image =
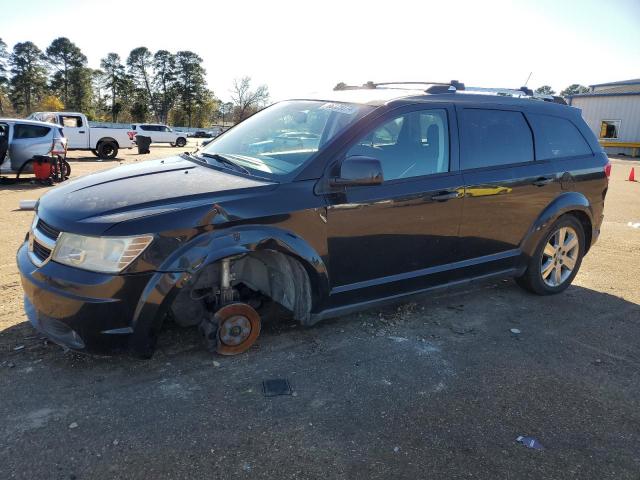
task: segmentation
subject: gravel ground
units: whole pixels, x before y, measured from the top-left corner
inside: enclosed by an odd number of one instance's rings
[[[127,357],[97,358],[68,353],[44,341],[25,321],[14,256],[33,215],[17,209],[19,199],[38,198],[47,188],[25,185],[0,188],[0,223],[4,226],[0,256],[0,460],[2,478],[51,479],[151,478],[156,479],[231,478],[370,479],[374,478],[585,479],[640,479],[640,230],[628,226],[628,222],[640,222],[640,183],[624,182],[632,165],[640,175],[640,162],[615,159],[601,238],[585,259],[573,286],[561,295],[543,298],[524,293],[510,280],[489,282],[444,293],[414,297],[410,303],[330,320],[308,330],[286,322],[268,325],[255,348],[239,357],[214,357],[204,351],[195,331],[170,328],[163,333],[158,353],[148,362]],[[293,395],[264,398],[262,380],[286,377],[293,388]],[[72,154],[74,177],[112,166],[117,162],[100,162]],[[150,157],[123,152],[122,163],[172,155],[181,149],[154,146]],[[545,450],[531,450],[514,442],[518,435],[534,436]]]

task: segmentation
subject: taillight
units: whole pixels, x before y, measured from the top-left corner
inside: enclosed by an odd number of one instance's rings
[[[609,178],[611,173],[611,168],[612,166],[609,160],[606,165],[604,167],[604,172],[607,178]]]
[[[54,139],[52,143],[51,154],[56,155],[60,155],[65,156],[66,154],[66,142],[65,142],[60,139]]]

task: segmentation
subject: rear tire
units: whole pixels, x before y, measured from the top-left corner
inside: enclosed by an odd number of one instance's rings
[[[185,138],[181,137],[177,138],[175,145],[181,148],[185,146],[187,142]]]
[[[116,157],[118,153],[118,146],[113,142],[103,142],[98,145],[97,150],[99,158],[104,159],[112,159]]]
[[[560,293],[566,289],[572,282],[579,270],[585,250],[585,234],[581,223],[574,216],[566,215],[559,218],[548,230],[542,238],[528,264],[525,273],[516,279],[517,284],[528,291],[540,295],[548,295]]]

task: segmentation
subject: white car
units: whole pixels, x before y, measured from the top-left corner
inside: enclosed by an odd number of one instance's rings
[[[120,148],[133,148],[135,132],[122,128],[90,127],[87,117],[83,114],[78,112],[34,112],[27,119],[57,124],[61,126],[68,143],[68,150],[89,150],[98,157],[104,159],[112,159],[116,157]]]
[[[183,132],[174,131],[166,125],[156,124],[132,124],[132,129],[136,131],[137,135],[146,136],[151,138],[151,143],[170,143],[172,146],[183,147],[187,144],[187,135]]]

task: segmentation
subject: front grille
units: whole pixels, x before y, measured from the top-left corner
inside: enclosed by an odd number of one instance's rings
[[[37,223],[36,228],[43,234],[55,241],[59,237],[60,231],[51,226],[46,223],[40,218]]]
[[[51,250],[50,250],[37,242],[38,241],[34,241],[33,244],[33,252],[36,257],[42,262],[43,262],[47,259],[48,259],[51,254]]]
[[[35,226],[29,235],[29,255],[32,262],[37,266],[41,266],[49,260],[58,238],[61,232],[55,228],[49,225],[41,219],[37,217],[33,220]]]

